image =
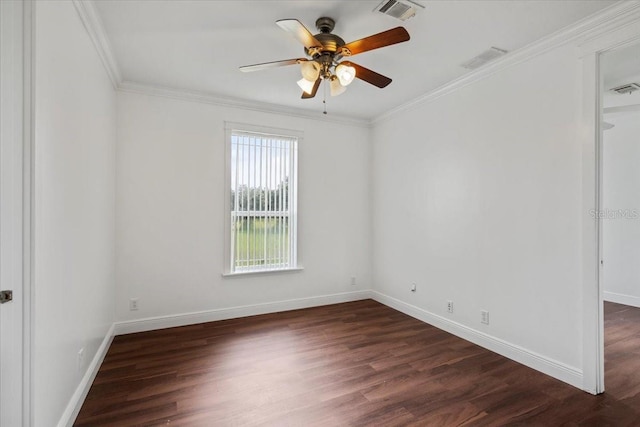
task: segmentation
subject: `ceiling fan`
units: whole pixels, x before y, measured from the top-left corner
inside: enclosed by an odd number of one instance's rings
[[[355,41],[347,43],[340,37],[332,33],[336,22],[330,17],[322,17],[316,20],[316,24],[319,34],[313,35],[298,19],[285,19],[276,21],[277,25],[289,33],[304,45],[307,58],[299,58],[249,65],[240,67],[241,72],[249,72],[296,64],[300,64],[303,78],[297,82],[303,91],[302,99],[314,98],[322,80],[329,82],[332,97],[344,92],[354,78],[358,78],[382,89],[390,84],[392,80],[385,76],[350,61],[341,61],[344,57],[348,57],[361,53],[399,43],[407,41],[411,38],[405,28],[398,27]]]

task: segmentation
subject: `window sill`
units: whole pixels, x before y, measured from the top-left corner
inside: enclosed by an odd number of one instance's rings
[[[257,275],[267,275],[280,273],[284,273],[299,272],[305,269],[301,266],[297,266],[299,267],[276,269],[266,270],[244,271],[229,273],[223,273],[222,276],[225,277],[237,277]]]

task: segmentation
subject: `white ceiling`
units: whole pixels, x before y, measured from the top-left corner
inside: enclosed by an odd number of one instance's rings
[[[638,105],[640,108],[640,92],[635,92],[632,94],[627,94],[621,95],[614,92],[610,91],[611,88],[630,83],[635,83],[640,84],[640,42],[629,46],[628,46],[605,53],[601,59],[601,63],[604,86],[604,107],[615,107],[627,105]]]
[[[292,66],[251,73],[240,73],[238,66],[305,56],[302,45],[274,24],[277,19],[298,18],[315,35],[315,20],[323,15],[336,19],[335,33],[348,42],[401,25],[412,35],[409,42],[353,56],[353,61],[392,78],[393,82],[386,89],[379,89],[357,79],[342,96],[327,99],[328,112],[356,118],[370,119],[428,92],[468,72],[459,65],[492,46],[513,51],[578,21],[615,2],[611,1],[511,0],[487,1],[419,1],[426,6],[416,17],[404,22],[373,11],[380,1],[353,0],[349,1],[206,1],[96,0],[96,5],[124,81],[205,93],[212,95],[273,104],[318,112],[322,111],[322,86],[314,100],[301,100],[296,80],[300,78],[299,66]]]

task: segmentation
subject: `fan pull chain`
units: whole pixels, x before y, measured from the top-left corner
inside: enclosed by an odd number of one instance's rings
[[[324,109],[323,114],[326,115],[327,115],[326,104],[327,84],[324,84],[323,87],[323,103]]]

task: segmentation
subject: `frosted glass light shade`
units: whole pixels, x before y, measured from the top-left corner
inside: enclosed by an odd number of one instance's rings
[[[314,61],[306,61],[301,63],[301,73],[304,79],[310,81],[315,82],[319,76],[320,72],[320,64]]]
[[[330,90],[331,96],[337,96],[345,92],[346,91],[346,87],[341,84],[339,80],[339,79],[335,77],[331,79],[330,84]]]
[[[315,79],[314,81],[310,81],[304,78],[297,81],[298,86],[305,92],[308,94],[311,94],[315,83]]]
[[[340,64],[335,68],[336,77],[337,76],[342,86],[348,86],[352,82],[356,75],[356,71],[354,67],[348,65]]]

